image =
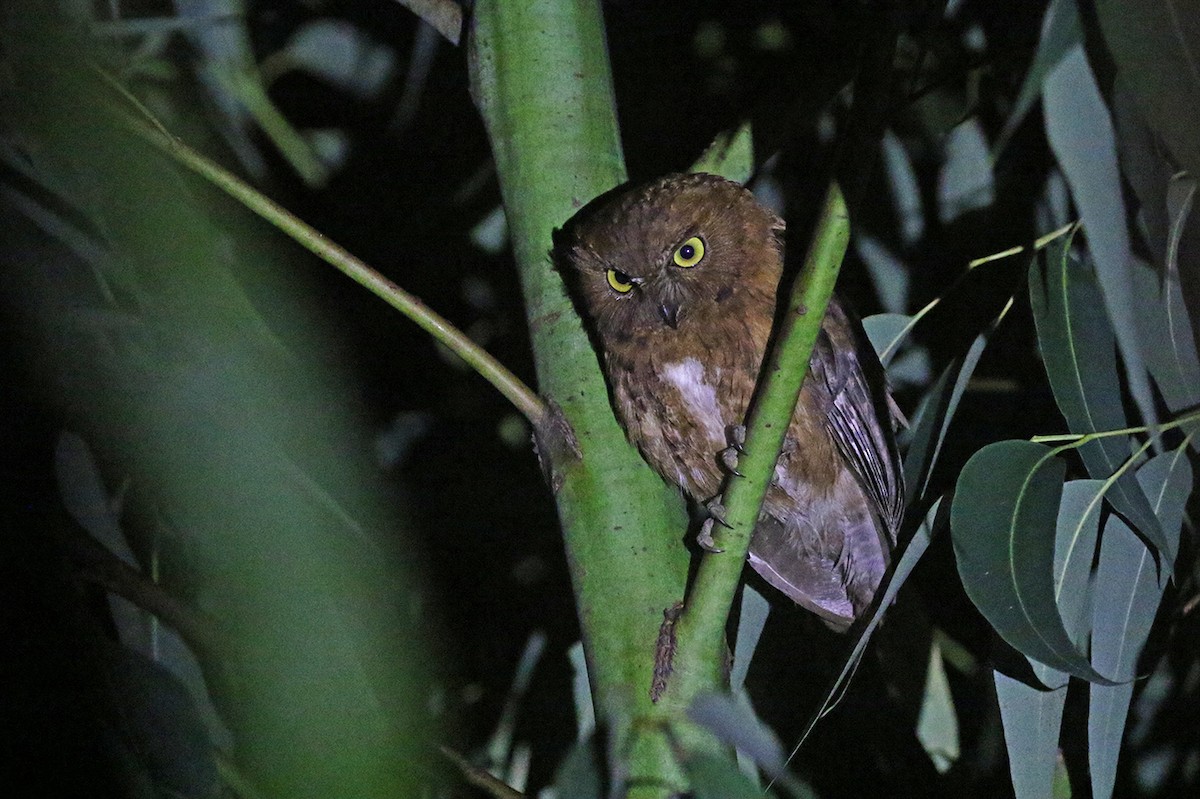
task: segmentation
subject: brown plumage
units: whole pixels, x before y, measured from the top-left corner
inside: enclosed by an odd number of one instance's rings
[[[559,267],[599,347],[618,419],[651,467],[698,502],[717,496],[725,471],[721,454],[730,444],[731,430],[742,423],[756,383],[774,318],[783,261],[783,222],[739,185],[711,175],[674,175],[608,195],[586,207],[564,230],[555,253]],[[902,514],[902,479],[882,377],[875,355],[835,298],[830,304],[810,364],[810,369],[751,542],[749,562],[768,582],[836,628],[845,628],[869,605],[889,564]]]

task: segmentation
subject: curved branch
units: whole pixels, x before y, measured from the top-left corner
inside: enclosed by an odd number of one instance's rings
[[[678,679],[667,690],[671,701],[687,705],[700,692],[713,689],[713,669],[724,662],[726,624],[747,555],[751,536],[808,369],[809,360],[849,239],[849,220],[844,198],[836,183],[832,183],[826,193],[819,222],[789,301],[788,312],[781,320],[777,340],[769,355],[770,363],[747,418],[746,452],[739,458],[738,467],[744,476],[727,481],[724,498],[728,528],[714,527],[714,542],[719,551],[705,553],[677,629],[674,669]]]
[[[545,416],[545,405],[537,395],[508,369],[465,334],[414,296],[236,176],[154,124],[133,122],[134,131],[176,161],[205,178],[313,253],[392,306],[457,355],[508,399],[537,428]]]

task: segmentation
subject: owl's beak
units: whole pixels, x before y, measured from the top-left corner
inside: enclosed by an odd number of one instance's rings
[[[659,310],[661,316],[664,322],[672,329],[676,329],[678,324],[679,304],[674,302],[665,302],[660,305]]]

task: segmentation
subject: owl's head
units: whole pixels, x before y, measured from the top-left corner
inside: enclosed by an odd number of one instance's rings
[[[751,316],[771,320],[782,264],[782,221],[739,184],[708,174],[673,174],[642,185],[615,190],[588,205],[567,224],[556,242],[556,261],[582,315],[592,326],[606,352],[616,347],[637,347],[699,337],[715,330],[722,320]]]

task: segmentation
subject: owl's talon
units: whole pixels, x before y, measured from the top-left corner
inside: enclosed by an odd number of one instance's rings
[[[744,474],[738,470],[739,457],[738,451],[732,446],[721,451],[719,456],[722,465],[728,473],[738,477],[744,477]]]
[[[740,424],[727,427],[726,432],[728,447],[740,454],[746,453],[744,447],[747,433],[745,425]]]
[[[717,497],[706,503],[706,508],[710,521],[715,520],[723,526],[732,530],[732,526],[726,519],[726,509]]]
[[[704,521],[697,535],[697,543],[703,550],[713,553],[722,553],[724,549],[716,546],[712,533],[715,518],[711,517]]]

